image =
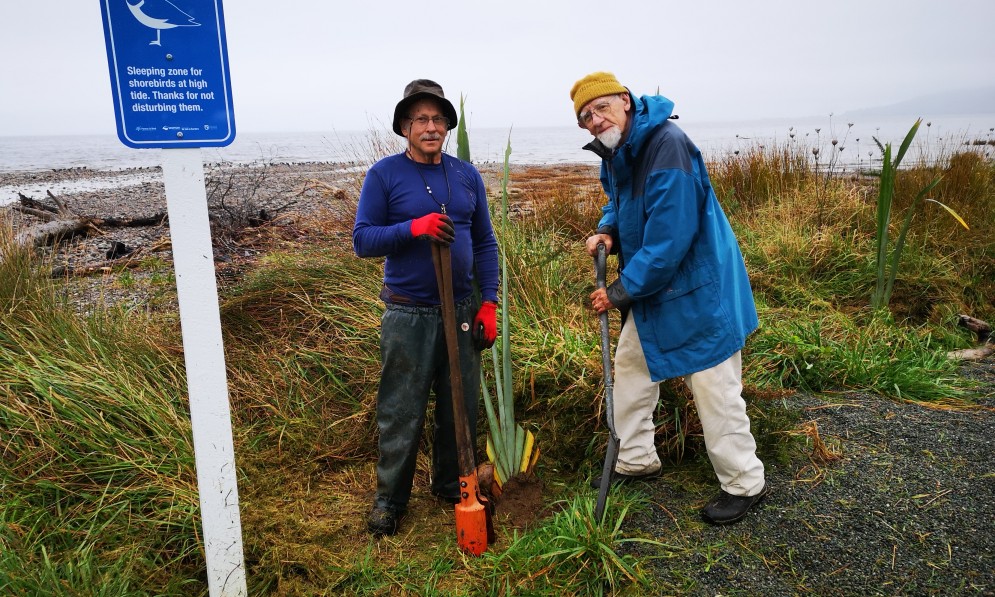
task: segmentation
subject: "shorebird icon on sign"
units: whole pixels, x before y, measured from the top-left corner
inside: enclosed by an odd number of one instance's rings
[[[201,26],[193,17],[182,10],[169,0],[140,0],[133,5],[129,0],[125,0],[131,12],[140,23],[148,27],[156,30],[156,39],[151,41],[149,45],[161,46],[161,30],[179,27],[186,27]]]

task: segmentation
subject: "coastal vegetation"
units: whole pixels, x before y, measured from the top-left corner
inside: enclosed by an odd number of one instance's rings
[[[428,496],[428,451],[419,458],[413,503],[399,535],[376,542],[362,524],[375,484],[376,427],[373,413],[379,369],[380,262],[355,257],[350,241],[352,196],[337,209],[312,213],[293,223],[300,235],[271,234],[265,254],[240,280],[223,285],[221,299],[249,594],[310,595],[555,595],[689,593],[696,589],[688,569],[712,565],[714,545],[698,545],[675,533],[627,527],[632,514],[654,507],[637,487],[614,492],[603,525],[595,524],[589,479],[599,472],[605,442],[598,326],[585,301],[593,286],[592,263],[581,247],[598,220],[603,199],[595,169],[585,166],[525,166],[512,169],[507,190],[512,216],[500,232],[508,303],[499,320],[510,332],[515,417],[541,438],[543,456],[535,472],[544,484],[544,506],[525,521],[497,516],[498,542],[480,559],[465,557],[456,547],[451,508]],[[793,393],[859,391],[895,401],[919,401],[941,408],[970,408],[977,390],[947,352],[975,345],[975,338],[955,325],[958,313],[995,321],[995,164],[982,147],[953,145],[940,155],[916,155],[914,144],[891,182],[894,214],[920,209],[913,224],[903,229],[904,252],[891,284],[889,301],[871,307],[878,281],[880,169],[845,171],[825,156],[835,149],[792,142],[748,148],[710,163],[713,185],[740,239],[762,320],[743,352],[746,395],[762,460],[829,477],[840,447],[824,443],[817,429],[783,399]],[[0,593],[20,595],[199,595],[207,592],[178,314],[157,296],[156,305],[109,304],[80,315],[66,288],[7,228],[0,235],[0,429]],[[658,420],[658,444],[677,482],[697,487],[712,482],[692,403],[683,383],[665,382]],[[797,592],[818,591],[832,579],[797,578],[788,573],[783,581]],[[956,211],[970,230],[931,203],[916,205],[918,192],[929,186],[927,197]],[[677,570],[662,578],[646,564],[664,560]],[[106,278],[109,286],[135,283],[129,272]],[[702,523],[689,517],[678,522],[684,529]],[[502,208],[492,184],[491,209]],[[745,555],[754,549],[747,536],[740,547]]]

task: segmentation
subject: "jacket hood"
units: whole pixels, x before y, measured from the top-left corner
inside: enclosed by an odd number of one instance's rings
[[[635,151],[639,149],[648,136],[652,133],[654,129],[667,121],[673,113],[674,103],[665,96],[650,96],[632,97],[633,109],[631,114],[632,122],[625,143],[633,145]]]
[[[630,115],[631,121],[628,134],[619,147],[630,144],[637,151],[641,145],[654,129],[669,119],[673,113],[674,102],[661,95],[636,97],[630,92],[632,107]],[[595,139],[583,147],[592,151],[604,159],[611,159],[614,152],[605,147],[599,140]]]

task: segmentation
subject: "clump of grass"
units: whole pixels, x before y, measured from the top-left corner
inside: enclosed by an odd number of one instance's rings
[[[727,209],[734,212],[740,209],[756,209],[773,204],[789,203],[801,193],[813,188],[819,181],[802,146],[796,144],[775,144],[762,146],[754,145],[710,164],[709,170],[716,195]]]
[[[876,230],[874,213],[879,186],[874,178],[846,174],[844,170],[817,171],[814,159],[806,156],[806,146],[793,140],[786,145],[757,146],[710,164],[713,186],[726,207],[738,235],[757,295],[768,302],[800,309],[860,309],[862,298],[872,294],[877,276],[874,264]],[[954,218],[926,218],[908,230],[902,259],[906,264],[893,283],[892,312],[897,319],[937,323],[951,301],[959,303],[961,312],[984,313],[986,302],[978,299],[991,288],[984,282],[991,270],[990,237],[977,231],[995,223],[992,202],[992,162],[977,151],[957,145],[950,154],[941,153],[928,159],[924,156],[895,177],[894,209],[908,214],[917,191],[938,176],[942,179],[930,195],[960,214],[975,230],[965,231]],[[795,156],[789,166],[783,156]],[[758,197],[751,189],[763,190]]]
[[[588,496],[575,498],[563,506],[544,527],[515,539],[504,552],[489,552],[484,555],[483,564],[478,572],[489,587],[487,594],[555,594],[567,587],[572,594],[595,595],[613,594],[620,590],[650,590],[650,582],[642,568],[643,561],[624,551],[625,546],[640,543],[666,548],[664,544],[652,539],[625,536],[622,531],[623,524],[631,509],[646,506],[632,494],[619,491],[609,503],[603,524],[597,524],[593,500]]]
[[[141,319],[111,310],[83,318],[61,301],[52,281],[39,272],[51,267],[37,267],[26,248],[14,246],[8,234],[0,240],[4,257],[0,262],[0,306],[5,314],[0,323],[0,431],[4,439],[4,457],[0,463],[0,486],[3,492],[3,534],[6,547],[17,546],[17,557],[5,557],[0,562],[16,578],[16,567],[85,576],[79,564],[109,566],[123,551],[140,555],[126,568],[134,578],[157,579],[164,569],[195,569],[203,561],[196,537],[197,496],[189,418],[182,390],[185,386],[180,355],[172,350],[174,343]]]
[[[841,313],[827,313],[815,319],[780,317],[771,317],[750,342],[750,360],[757,364],[750,368],[751,379],[760,384],[803,389],[813,392],[829,391],[844,388],[857,388],[903,399],[934,401],[964,396],[967,388],[956,376],[956,364],[945,358],[946,347],[937,342],[927,330],[904,330],[878,318],[856,321]]]
[[[958,147],[952,153],[939,155],[934,162],[918,162],[903,170],[896,181],[894,204],[896,210],[905,211],[912,208],[911,201],[917,191],[939,176],[940,182],[931,192],[932,197],[955,210],[972,227],[968,231],[953,217],[924,217],[909,232],[910,237],[906,249],[910,253],[924,253],[944,256],[949,262],[958,284],[957,294],[969,304],[984,304],[983,294],[991,292],[983,289],[986,280],[995,280],[995,260],[990,258],[992,241],[990,231],[995,222],[995,162],[977,150]],[[916,272],[916,265],[903,268],[903,276],[897,280],[893,301],[901,302],[902,278]]]
[[[358,258],[348,247],[335,246],[304,252],[276,252],[270,255],[239,289],[226,298],[221,311],[226,335],[233,412],[238,423],[253,428],[253,442],[294,459],[345,462],[370,455],[375,449],[374,422],[375,393],[379,377],[379,318],[383,308],[378,296],[383,264]]]

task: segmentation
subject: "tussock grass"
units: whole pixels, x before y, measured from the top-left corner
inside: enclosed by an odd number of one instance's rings
[[[180,390],[184,381],[172,338],[162,336],[143,318],[124,318],[113,312],[82,319],[59,298],[54,282],[38,274],[29,253],[12,243],[8,228],[0,232],[3,259],[0,263],[0,307],[5,314],[0,321],[0,423],[4,440],[0,482],[2,493],[2,552],[15,549],[19,557],[0,557],[0,578],[16,579],[11,589],[43,585],[47,576],[64,574],[98,586],[105,572],[124,581],[167,584],[172,575],[200,559],[196,528],[197,502],[189,415]],[[129,559],[127,564],[116,563],[121,556]]]
[[[819,184],[819,177],[815,172],[804,149],[796,144],[764,146],[751,146],[743,151],[738,151],[721,161],[714,163],[710,169],[710,173],[716,194],[730,210],[741,208],[751,210],[774,204],[790,203],[795,198]]]
[[[865,264],[873,264],[877,179],[872,176],[817,171],[815,161],[809,158],[805,169],[804,148],[796,147],[793,154],[783,147],[756,148],[741,156],[731,156],[711,166],[713,184],[737,230],[755,287],[775,303],[793,305],[801,301],[830,297],[836,306],[851,300],[853,309],[864,304],[872,292],[876,273]],[[984,300],[977,300],[982,291],[971,282],[991,272],[991,240],[985,230],[991,225],[994,177],[992,161],[980,151],[956,145],[950,153],[943,151],[927,160],[923,157],[902,168],[895,183],[894,213],[904,215],[918,192],[937,176],[943,177],[930,196],[958,211],[972,228],[966,231],[935,204],[927,204],[913,220],[892,301],[892,312],[899,321],[939,323],[936,309],[943,304],[960,303],[972,313],[988,308]],[[791,168],[784,167],[785,155],[794,155]],[[901,220],[897,216],[891,226],[896,232]],[[760,195],[750,189],[765,189]]]
[[[378,295],[382,274],[382,264],[356,257],[350,248],[339,243],[318,249],[276,253],[267,258],[234,294],[223,302],[222,317],[226,334],[233,411],[239,423],[253,427],[257,446],[268,446],[295,459],[343,461],[369,456],[375,448],[373,410],[379,377],[379,319],[382,308]]]

